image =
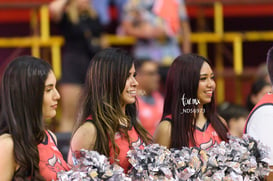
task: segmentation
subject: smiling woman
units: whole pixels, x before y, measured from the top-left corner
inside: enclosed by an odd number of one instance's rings
[[[151,141],[146,130],[140,125],[136,118],[136,107],[135,103],[136,99],[136,91],[138,84],[135,78],[136,74],[133,59],[130,55],[120,49],[109,48],[97,53],[92,60],[90,66],[89,66],[81,102],[80,113],[74,133],[71,142],[71,147],[69,157],[68,159],[70,164],[73,164],[72,153],[80,149],[95,150],[109,157],[111,163],[115,162],[122,166],[126,172],[130,166],[127,156],[130,147],[133,146],[142,147],[144,142],[146,144]]]
[[[206,149],[215,143],[223,140],[227,141],[227,129],[216,111],[214,95],[215,87],[214,74],[207,60],[203,57],[192,54],[186,54],[177,57],[174,61],[169,70],[166,85],[166,94],[164,104],[163,115],[162,120],[157,129],[155,136],[155,142],[170,148],[176,148],[180,149],[183,145],[188,147],[197,146]]]
[[[122,93],[121,98],[124,110],[125,112],[125,107],[127,104],[131,104],[135,103],[136,99],[136,87],[138,84],[138,83],[135,78],[136,74],[134,65],[132,65],[131,69],[129,71],[129,75],[126,81],[125,87]]]
[[[0,129],[0,180],[35,180],[39,181],[44,180],[56,180],[57,172],[69,169],[62,156],[56,146],[56,139],[54,134],[48,130],[45,131],[44,120],[52,118],[56,115],[57,102],[60,98],[58,91],[56,89],[56,79],[51,67],[46,61],[29,56],[23,56],[17,58],[8,65],[4,73],[1,85],[1,100]]]

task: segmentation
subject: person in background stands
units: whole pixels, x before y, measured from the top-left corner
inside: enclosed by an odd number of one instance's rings
[[[152,61],[153,60],[142,59],[144,60],[139,60],[135,61],[135,66],[137,74],[136,79],[139,83],[139,86],[137,96],[138,117],[141,123],[146,130],[152,135],[153,135],[156,128],[161,119],[163,111],[163,107],[164,99],[163,97],[158,90],[159,90],[160,78],[158,71],[158,65],[157,63]]]
[[[17,58],[9,64],[5,71],[1,84],[1,102],[2,106],[0,116],[0,181],[21,180],[49,181],[57,179],[57,173],[60,171],[70,170],[56,146],[57,142],[55,135],[50,131],[45,129],[44,121],[53,118],[56,114],[57,107],[60,96],[56,88],[56,78],[49,64],[43,60],[29,56],[23,56]]]
[[[103,29],[100,23],[96,12],[90,5],[90,0],[55,0],[50,3],[49,7],[52,20],[58,24],[61,31],[65,38],[65,43],[62,64],[62,74],[59,87],[62,98],[61,109],[60,132],[71,132],[75,121],[79,98],[86,74],[87,68],[92,57],[99,50],[107,45],[102,33]]]

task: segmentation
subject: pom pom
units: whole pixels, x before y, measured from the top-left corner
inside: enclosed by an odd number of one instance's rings
[[[143,150],[136,148],[128,152],[129,162],[133,164],[128,176],[134,180],[192,180],[196,181],[201,180],[208,181],[212,180],[219,181],[225,180],[227,181],[263,180],[263,177],[269,174],[270,170],[267,160],[269,151],[269,148],[251,138],[250,136],[245,135],[241,138],[229,136],[229,143],[221,142],[206,150],[194,147],[192,148],[184,147],[180,150],[176,149],[168,149],[157,144],[148,145]]]
[[[94,151],[89,151],[85,150],[81,149],[83,150],[78,151],[73,154],[73,158],[77,164],[77,165],[73,167],[70,171],[64,172],[65,171],[59,172],[57,176],[59,181],[101,181],[105,180],[112,181],[118,180],[125,181],[130,181],[131,179],[127,177],[126,176],[123,171],[123,168],[115,164],[111,165],[107,158],[103,155],[100,155],[98,152]]]
[[[127,181],[131,180],[138,181],[144,181],[148,180],[153,181],[157,180],[172,181],[176,180],[199,181],[240,181],[261,180],[271,172],[268,163],[269,148],[245,134],[242,138],[240,138],[229,136],[229,143],[221,142],[206,150],[194,147],[192,148],[184,147],[180,149],[168,149],[157,144],[150,144],[141,149],[137,147],[131,150],[127,153],[128,159],[132,166],[127,175],[125,175],[122,168],[115,164],[111,165],[106,157],[94,151],[81,150],[73,154],[74,163],[77,163],[70,171],[58,173],[58,180],[63,181],[101,181],[105,180],[114,181]]]

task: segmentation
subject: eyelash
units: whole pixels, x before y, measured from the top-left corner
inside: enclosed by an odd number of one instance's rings
[[[200,80],[206,80],[208,78],[206,77],[201,77]],[[214,80],[215,78],[215,76],[211,76],[210,78]]]
[[[50,92],[54,90],[56,88],[54,87],[48,87],[44,90],[47,92]]]
[[[136,71],[133,75],[134,79],[137,75],[137,74]],[[128,78],[133,74],[129,73],[128,76]]]

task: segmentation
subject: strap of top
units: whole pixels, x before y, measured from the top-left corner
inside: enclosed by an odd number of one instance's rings
[[[46,133],[48,133],[56,146],[57,146],[56,140],[54,138],[51,132],[50,131],[46,131]]]
[[[89,122],[95,125],[94,122],[94,120],[92,119],[87,118],[86,121],[87,122]]]
[[[210,122],[208,121],[206,121],[206,122],[202,128],[200,128],[196,126],[196,130],[197,129],[201,132],[205,132],[209,126]]]
[[[196,126],[196,130],[197,129],[202,132],[205,132],[207,129],[210,123],[211,122],[207,121],[206,122],[202,129],[200,129],[200,128]],[[166,116],[160,121],[162,122],[163,121],[167,121],[171,123],[172,121],[172,115],[171,114]]]
[[[167,121],[171,123],[172,121],[172,115],[170,114],[166,116],[160,121],[162,122],[163,121]]]

